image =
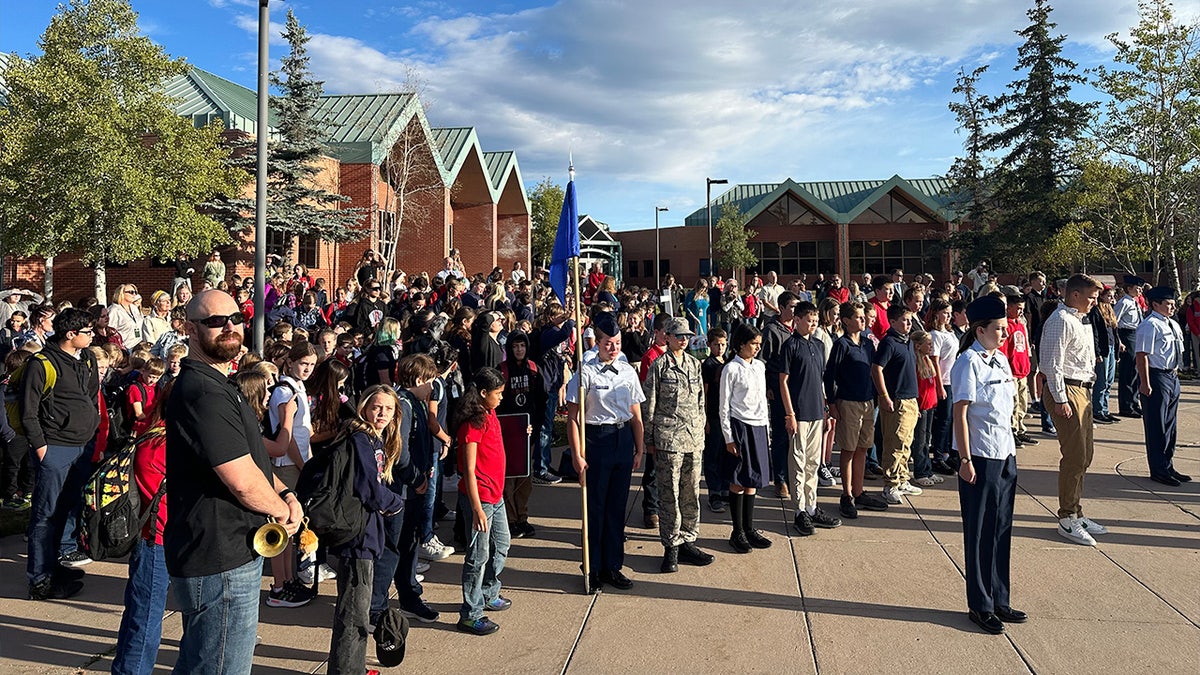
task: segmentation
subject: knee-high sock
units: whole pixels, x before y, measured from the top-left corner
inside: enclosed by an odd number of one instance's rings
[[[743,530],[747,532],[754,532],[754,512],[755,494],[743,494],[742,514],[743,518]]]
[[[744,520],[743,511],[746,495],[738,493],[731,493],[729,496],[729,502],[731,518],[733,530],[733,535],[735,536],[743,532],[744,524]]]

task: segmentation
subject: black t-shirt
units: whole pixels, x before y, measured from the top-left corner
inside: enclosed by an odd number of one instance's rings
[[[398,360],[397,350],[394,345],[371,345],[366,355],[366,381],[368,385],[381,384],[379,372],[384,370],[394,381],[395,375],[395,370]]]
[[[256,558],[251,544],[254,531],[267,521],[264,515],[246,510],[212,468],[249,454],[268,482],[272,481],[270,461],[264,446],[260,424],[239,390],[214,368],[191,359],[184,359],[166,408],[166,476],[169,487],[167,494],[169,516],[164,533],[164,550],[167,568],[172,576],[189,577],[206,576],[232,570]]]
[[[706,417],[711,429],[719,429],[719,418],[718,414],[719,402],[719,393],[721,376],[725,363],[714,356],[709,356],[701,364],[702,383],[707,386],[705,403]]]
[[[824,347],[820,341],[812,337],[802,337],[794,333],[784,344],[781,352],[777,358],[775,369],[779,374],[788,374],[788,388],[796,420],[810,422],[824,419],[824,394],[822,381],[825,364]]]

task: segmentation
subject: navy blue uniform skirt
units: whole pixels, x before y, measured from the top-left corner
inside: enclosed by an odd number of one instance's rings
[[[730,421],[734,445],[740,454],[736,457],[723,448],[720,463],[722,475],[732,483],[745,488],[764,488],[770,483],[769,467],[770,451],[766,426],[752,426],[732,417]]]

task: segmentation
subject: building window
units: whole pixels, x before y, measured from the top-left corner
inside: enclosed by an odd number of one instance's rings
[[[710,260],[707,258],[700,258],[699,261],[699,276],[703,277],[707,277],[711,276],[711,269]]]
[[[298,258],[298,262],[309,268],[316,268],[320,267],[320,239],[315,236],[299,236]]]
[[[915,273],[928,273],[936,277],[944,274],[940,246],[937,242],[920,240],[893,240],[889,241],[849,241],[850,256],[848,273],[853,275],[889,273],[896,268],[904,270],[906,274]]]
[[[643,272],[642,276],[646,278],[654,278],[654,264],[653,260],[643,260]]]
[[[267,233],[267,253],[278,255],[285,260],[289,259],[292,253],[293,235],[289,233],[268,228]]]
[[[888,194],[879,200],[854,220],[852,224],[887,224],[891,223],[914,224],[933,224],[932,220],[909,202],[898,195]]]
[[[636,278],[638,275],[638,262],[635,260],[629,260],[628,263],[628,276],[631,278]]]
[[[659,275],[664,276],[670,273],[670,259],[660,259]]]
[[[795,226],[828,224],[828,221],[813,211],[801,200],[790,193],[775,202],[746,226],[752,229],[773,226]]]
[[[758,266],[746,272],[764,274],[772,270],[781,276],[794,276],[802,273],[807,274],[829,273],[835,271],[835,246],[833,241],[802,241],[800,242],[749,242],[750,249],[759,260]]]

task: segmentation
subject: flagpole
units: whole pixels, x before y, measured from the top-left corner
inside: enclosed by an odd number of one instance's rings
[[[583,342],[582,333],[579,255],[572,259],[571,267],[573,275],[573,301],[575,329],[576,358],[579,370],[578,415],[578,446],[580,457],[587,463],[586,446],[585,402],[586,398],[585,379],[582,374],[583,356]],[[586,471],[580,473],[579,478],[582,512],[581,524],[583,567],[585,593],[590,591],[590,560]]]

